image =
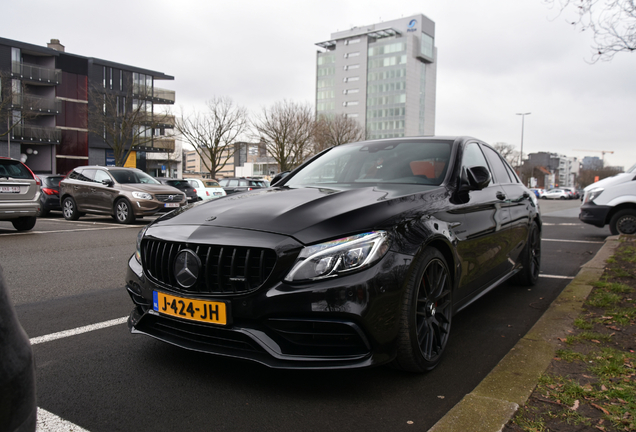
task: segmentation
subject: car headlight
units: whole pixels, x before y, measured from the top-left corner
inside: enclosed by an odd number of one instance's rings
[[[587,194],[585,199],[585,203],[592,202],[604,191],[604,188],[597,188],[590,190]]]
[[[140,264],[142,263],[141,258],[141,243],[144,236],[148,228],[148,226],[146,226],[142,228],[138,234],[136,242],[136,249],[135,256],[137,260]]]
[[[144,192],[134,191],[133,193],[132,191],[132,196],[137,199],[141,199],[152,200],[153,198],[151,194]]]
[[[295,282],[315,280],[336,276],[371,266],[385,255],[389,248],[388,234],[384,231],[374,231],[357,235],[306,247],[301,252],[294,266],[285,278],[286,282]]]

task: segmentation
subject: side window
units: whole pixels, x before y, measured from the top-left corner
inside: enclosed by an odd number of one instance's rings
[[[94,180],[95,182],[100,183],[104,180],[111,180],[110,176],[105,172],[100,170],[97,170],[95,173]]]
[[[496,183],[504,184],[511,183],[511,179],[505,166],[501,158],[497,152],[489,147],[483,145],[482,147],[489,161],[493,171]]]
[[[489,166],[478,144],[476,143],[470,143],[465,147],[462,159],[462,167],[470,168],[476,166],[482,166],[488,168]]]
[[[84,169],[80,174],[78,180],[90,182],[92,182],[94,178],[96,170],[94,169]]]
[[[223,179],[219,181],[219,185],[223,187],[227,186],[228,184],[228,180]]]
[[[228,182],[228,186],[230,187],[234,187],[238,186],[238,180],[229,180]]]

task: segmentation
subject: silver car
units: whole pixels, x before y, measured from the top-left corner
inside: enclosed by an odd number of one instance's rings
[[[0,157],[0,220],[10,220],[15,228],[20,231],[30,230],[36,225],[36,217],[40,208],[40,204],[41,184],[39,178],[25,165],[20,161],[12,158]]]

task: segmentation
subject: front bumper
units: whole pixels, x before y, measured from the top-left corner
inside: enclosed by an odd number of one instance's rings
[[[608,206],[598,205],[592,203],[587,203],[582,205],[580,209],[579,218],[582,222],[590,224],[601,228],[607,224],[607,216],[612,208]]]
[[[134,256],[130,258],[126,280],[127,290],[135,306],[127,321],[132,334],[144,334],[183,348],[223,356],[251,360],[274,368],[297,369],[328,369],[365,367],[389,362],[394,358],[396,350],[395,344],[403,295],[403,283],[411,257],[390,252],[373,267],[351,275],[293,287],[281,281],[268,282],[254,292],[231,296],[198,296],[199,299],[227,301],[230,318],[225,326],[190,321],[161,314],[153,309],[152,302],[154,290],[175,294],[149,280]],[[198,298],[179,294],[185,298]]]

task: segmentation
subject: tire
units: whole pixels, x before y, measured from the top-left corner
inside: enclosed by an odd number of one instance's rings
[[[443,256],[437,249],[428,248],[416,259],[414,270],[409,277],[403,302],[400,320],[397,350],[397,356],[392,365],[399,369],[407,371],[421,373],[432,370],[440,361],[447,344],[450,331],[453,307],[452,302],[451,278],[448,266]]]
[[[63,215],[66,220],[72,220],[74,221],[79,219],[80,215],[77,209],[77,205],[73,198],[69,197],[65,197],[63,201],[62,206]]]
[[[636,234],[636,210],[632,209],[625,209],[619,211],[611,217],[610,224],[609,224],[611,233],[614,235],[625,234],[631,235]]]
[[[115,219],[117,223],[124,224],[129,224],[133,222],[135,218],[131,204],[125,199],[121,199],[115,203]]]
[[[513,282],[522,286],[532,286],[537,283],[539,276],[541,260],[541,238],[539,228],[537,224],[533,222],[528,235],[528,240],[526,245],[521,253],[520,260],[522,268],[514,277]]]
[[[21,231],[26,231],[30,230],[35,226],[37,219],[34,215],[30,217],[22,217],[12,220],[12,224],[16,230]]]

